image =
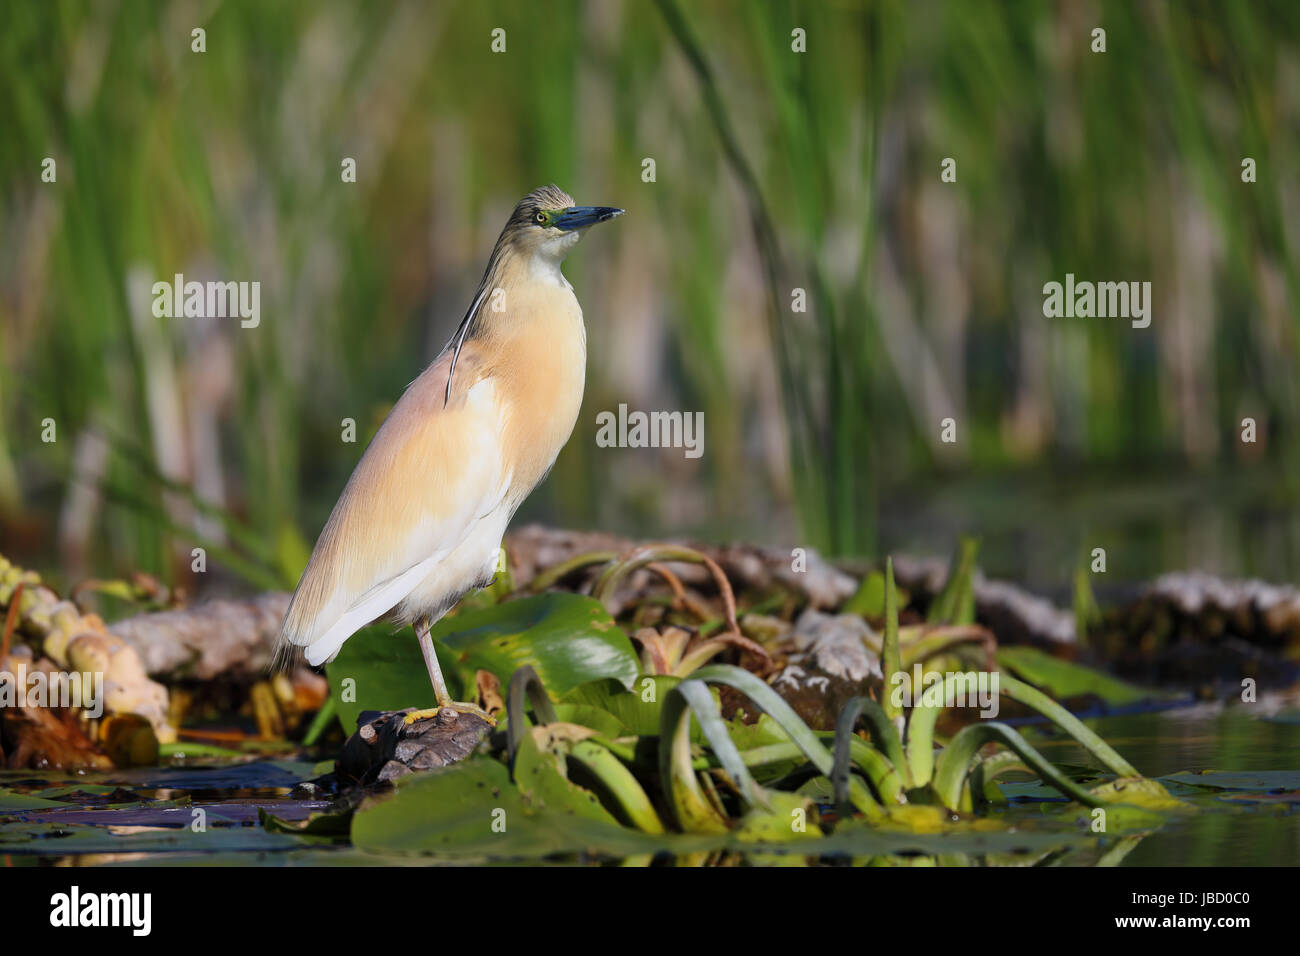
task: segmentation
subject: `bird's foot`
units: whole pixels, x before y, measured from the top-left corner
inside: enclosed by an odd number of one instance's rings
[[[495,727],[497,722],[493,716],[475,704],[466,702],[447,701],[435,707],[411,711],[404,716],[404,725],[409,726],[417,721],[434,717],[444,710],[450,710],[455,712],[472,714],[481,718],[491,726]]]

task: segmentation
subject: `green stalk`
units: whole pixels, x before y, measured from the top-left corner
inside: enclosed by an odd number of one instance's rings
[[[885,757],[864,741],[855,736],[850,739],[850,758],[863,772],[875,788],[880,800],[888,804],[902,804],[907,802],[901,779],[895,769]],[[741,757],[747,767],[753,768],[790,761],[805,756],[799,746],[792,742],[784,742],[740,751]],[[707,755],[693,759],[692,766],[697,770],[706,770],[721,766],[718,758]],[[868,799],[860,801],[861,805],[855,805],[858,810],[869,815],[876,801],[865,794]],[[863,796],[852,784],[857,782],[850,777],[850,802]]]
[[[743,693],[775,722],[822,775],[830,778],[834,768],[834,758],[821,743],[816,734],[801,720],[788,703],[759,678],[744,669],[729,665],[712,665],[695,672],[693,679],[723,684]],[[850,789],[854,804],[865,813],[871,813],[870,807],[875,803],[859,780],[851,780]]]
[[[1003,672],[998,673],[1001,693],[1039,712],[1071,736],[1108,769],[1121,777],[1141,777],[1140,773],[1101,738],[1066,709],[1035,688]]]
[[[944,806],[955,811],[960,809],[972,761],[982,746],[992,742],[1000,743],[1012,749],[1030,769],[1041,777],[1043,781],[1077,802],[1092,807],[1101,806],[1105,803],[1065,776],[1013,729],[1000,722],[989,722],[966,727],[956,735],[940,755],[934,779],[933,791]]]
[[[1001,751],[986,757],[977,758],[969,774],[969,789],[972,794],[979,794],[982,802],[994,804],[1006,804],[1006,799],[996,785],[996,778],[1002,774],[1014,771],[1033,772],[1014,751]]]
[[[902,672],[902,667],[899,637],[897,595],[891,556],[886,560],[885,585],[885,632],[881,660],[883,672],[883,712],[890,720],[896,721],[903,716],[902,706],[894,703],[892,691],[894,686],[895,675]]]
[[[330,695],[315,716],[303,740],[304,747],[314,745],[335,717],[337,705],[334,696]]]
[[[529,583],[528,589],[533,592],[539,592],[544,590],[578,569],[596,564],[604,564],[617,560],[618,552],[612,551],[597,551],[578,555],[565,561],[552,566],[537,574]]]
[[[508,765],[513,767],[516,754],[527,724],[524,702],[525,694],[532,704],[535,717],[540,725],[557,721],[553,705],[538,675],[532,666],[526,664],[517,669],[512,676],[508,690],[506,706],[507,714],[507,743]]]
[[[927,620],[934,623],[969,624],[974,622],[973,576],[979,547],[978,539],[963,536],[953,560],[949,576],[944,587],[929,609]]]
[[[895,769],[884,756],[857,738],[853,731],[858,717],[870,700],[864,697],[856,697],[848,702],[837,718],[831,775],[835,803],[846,816],[851,803],[850,791],[853,780],[850,767],[851,757],[859,757],[856,761],[883,799],[889,788],[888,782],[891,776],[897,780]],[[878,818],[884,815],[874,801],[866,813],[869,818]],[[890,794],[896,800],[901,791],[900,783],[897,794]]]
[[[838,718],[835,734],[833,771],[831,778],[834,785],[850,756],[867,774],[881,799],[888,803],[904,803],[905,799],[903,792],[910,782],[902,745],[895,726],[886,716],[879,704],[867,697],[854,697],[846,704]],[[853,731],[859,717],[865,718],[874,747],[868,745],[855,736]]]
[[[934,730],[937,718],[944,708],[943,704],[931,705],[921,703],[923,691],[919,688],[912,688],[913,706],[909,717],[907,729],[907,761],[913,787],[923,787],[930,782],[934,766]],[[950,689],[956,682],[958,675],[947,675],[942,684],[942,700],[950,700]]]
[[[904,641],[900,643],[902,669],[909,670],[916,662],[922,662],[960,644],[967,643],[979,643],[985,646],[990,664],[994,659],[995,641],[990,633],[982,628],[967,626],[945,626],[931,629],[911,643]]]
[[[690,675],[724,650],[729,646],[727,642],[720,640],[708,640],[696,644],[672,669],[673,676],[683,677]]]
[[[651,801],[636,778],[612,752],[599,744],[587,739],[573,744],[566,757],[580,764],[601,782],[624,815],[638,829],[647,833],[658,835],[665,832]]]
[[[693,679],[676,685],[664,699],[661,712],[659,740],[659,770],[667,802],[679,828],[686,832],[727,832],[727,822],[706,797],[692,764],[689,730],[692,710],[747,807],[754,799],[754,783],[728,734],[706,685]]]

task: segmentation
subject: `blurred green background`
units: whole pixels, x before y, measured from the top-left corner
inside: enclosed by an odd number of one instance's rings
[[[886,548],[946,552],[959,531],[982,536],[985,568],[1039,586],[1063,585],[1084,549],[1107,547],[1111,576],[1129,580],[1178,566],[1293,580],[1300,565],[1297,246],[1300,236],[1300,3],[1279,2],[653,2],[64,2],[4,3],[0,24],[0,550],[64,583],[138,568],[181,579],[198,543],[227,581],[289,585],[366,441],[393,401],[456,329],[511,205],[527,191],[553,180],[583,203],[622,205],[629,215],[592,233],[565,266],[587,314],[590,365],[583,414],[552,475],[517,517],[640,535],[693,534],[875,556]],[[261,281],[261,324],[153,317],[149,286],[180,271],[188,279]],[[1118,319],[1044,319],[1043,283],[1077,278],[1152,282],[1153,323],[1141,331]],[[597,448],[595,416],[618,407],[705,412],[705,452]],[[1258,422],[1257,444],[1238,440],[1245,416]],[[358,182],[341,183],[342,158],[356,158]],[[943,418],[957,420],[957,443],[939,441]],[[358,443],[339,440],[346,417],[358,421]],[[1257,161],[1257,182],[1241,182],[1242,157]],[[40,181],[44,157],[57,160],[57,182]],[[940,182],[944,158],[956,159],[957,182]],[[1106,29],[1106,53],[1091,52],[1093,28]],[[206,53],[191,52],[193,28],[206,30]],[[57,442],[41,441],[43,419],[55,419]],[[491,52],[493,29],[505,29],[506,52]],[[793,289],[806,290],[807,312],[792,311]],[[792,52],[793,29],[805,30],[807,52]]]

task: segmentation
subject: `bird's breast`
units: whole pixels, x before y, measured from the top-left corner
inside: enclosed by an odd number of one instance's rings
[[[499,349],[496,376],[502,407],[504,462],[511,477],[511,498],[520,502],[545,476],[571,434],[581,406],[585,383],[586,339],[581,309],[570,288],[535,282],[516,292],[508,321],[496,337]]]

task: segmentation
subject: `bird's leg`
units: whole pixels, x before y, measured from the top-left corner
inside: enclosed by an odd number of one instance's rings
[[[458,712],[475,714],[494,726],[497,720],[473,703],[457,702],[452,700],[446,686],[431,638],[431,623],[428,617],[420,617],[414,625],[421,649],[437,701],[437,707],[409,712],[404,719],[404,724],[409,725],[418,720],[434,716],[443,708]]]
[[[431,638],[431,625],[428,617],[422,617],[415,622],[416,633],[436,697],[439,706],[446,706],[453,703],[445,683]]]

